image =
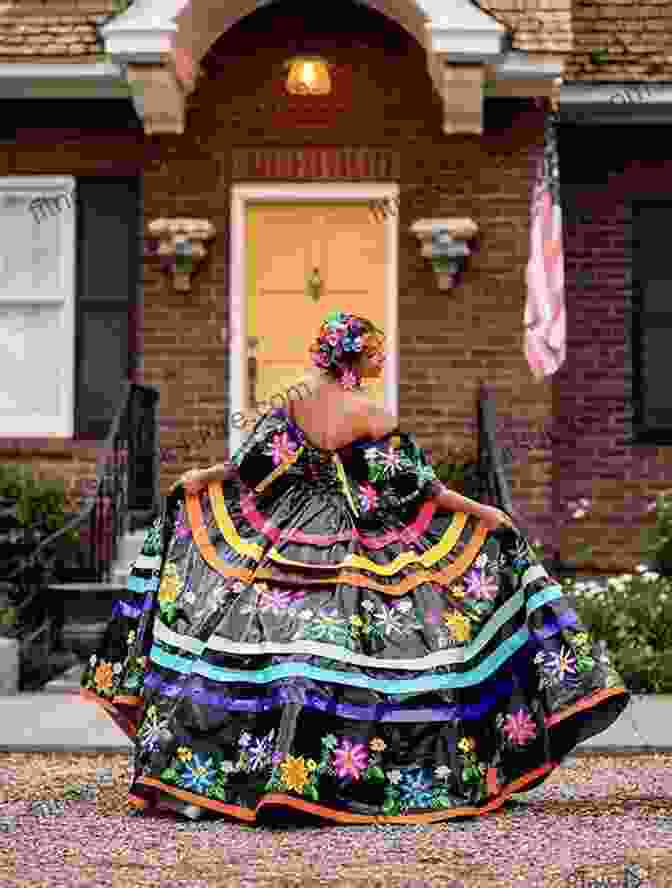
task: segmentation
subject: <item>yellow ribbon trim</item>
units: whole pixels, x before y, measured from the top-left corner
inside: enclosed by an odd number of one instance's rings
[[[342,462],[338,454],[334,451],[332,458],[335,465],[342,489],[351,508],[355,516],[359,516],[359,510],[353,499],[349,484],[347,480]]]
[[[488,530],[483,522],[479,522],[468,544],[454,563],[440,571],[428,571],[406,578],[395,584],[381,584],[368,577],[360,576],[343,571],[334,576],[311,581],[310,585],[342,583],[370,589],[389,596],[397,597],[403,595],[425,582],[432,582],[448,586],[455,579],[462,575],[471,565],[479,553],[487,537]],[[208,538],[207,532],[203,525],[203,517],[198,496],[186,495],[186,503],[190,524],[201,555],[209,566],[223,576],[236,578],[248,584],[256,580],[275,579],[272,570],[259,568],[254,570],[232,567],[218,557],[215,548]]]
[[[354,554],[349,555],[344,561],[338,564],[322,565],[309,562],[294,561],[283,557],[274,546],[267,552],[267,557],[274,562],[293,567],[326,570],[339,570],[349,568],[363,569],[382,576],[392,576],[404,567],[414,563],[419,563],[428,568],[451,552],[459,539],[468,519],[467,513],[455,513],[450,525],[439,542],[420,556],[413,552],[400,554],[390,564],[382,566],[367,558]],[[245,543],[239,535],[228,512],[223,495],[221,482],[211,482],[208,487],[209,496],[218,526],[226,542],[239,554],[259,561],[263,556],[264,552],[262,547],[255,543]],[[200,547],[200,540],[194,532],[194,538]]]
[[[391,576],[410,564],[419,563],[426,568],[433,566],[436,562],[447,555],[453,549],[463,530],[468,520],[466,513],[456,513],[454,517],[439,543],[420,555],[413,552],[402,553],[387,565],[383,566],[376,563],[367,558],[352,553],[341,563],[322,566],[304,562],[293,561],[282,556],[274,549],[269,552],[269,556],[274,562],[294,567],[317,567],[321,569],[339,569],[356,568],[369,571],[382,576]]]
[[[294,464],[304,450],[304,445],[297,449],[288,461],[281,464],[275,469],[259,484],[255,488],[256,493],[260,493],[275,480],[286,472],[290,466]]]
[[[228,544],[240,554],[258,561],[262,558],[264,551],[262,547],[255,543],[247,543],[243,541],[238,533],[226,507],[220,482],[211,482],[208,486],[208,492],[218,526]],[[194,533],[194,538],[200,549],[200,541]]]
[[[385,595],[398,597],[405,594],[424,583],[430,582],[447,586],[466,572],[480,552],[488,534],[488,529],[483,522],[479,522],[468,544],[454,563],[441,570],[428,570],[403,579],[394,584],[385,585],[365,576],[354,574],[344,570],[328,578],[312,580],[306,585],[331,584],[341,583],[377,591]],[[272,570],[260,567],[254,574],[255,579],[272,581],[275,577]]]

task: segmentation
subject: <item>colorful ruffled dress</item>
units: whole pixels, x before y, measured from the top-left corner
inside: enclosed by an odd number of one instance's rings
[[[510,795],[539,785],[577,744],[609,727],[625,708],[630,696],[605,653],[578,621],[560,586],[539,563],[524,536],[506,527],[490,533],[475,515],[438,511],[432,498],[436,474],[412,435],[398,431],[379,440],[364,439],[333,452],[316,447],[282,408],[265,414],[233,459],[235,475],[194,496],[177,493],[168,498],[163,515],[150,530],[129,578],[127,600],[117,602],[100,651],[92,657],[82,679],[82,697],[99,702],[134,742],[129,804],[146,810],[171,799],[191,811],[207,810],[251,823],[295,809],[339,823],[421,823],[496,811]]]

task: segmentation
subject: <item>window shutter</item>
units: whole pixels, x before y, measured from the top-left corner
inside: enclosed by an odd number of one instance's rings
[[[101,440],[105,438],[120,403],[122,381],[129,376],[135,356],[130,354],[132,346],[129,324],[136,301],[139,276],[140,198],[139,179],[78,179],[79,204],[77,342],[77,373],[76,428],[78,437]]]
[[[672,204],[643,202],[633,205],[633,286],[634,304],[633,319],[634,395],[636,407],[635,423],[639,437],[655,441],[672,443],[672,406],[669,393],[669,362],[672,345],[672,264],[667,243],[672,219]]]
[[[74,179],[70,177],[0,177],[0,377],[0,435],[7,437],[39,436],[71,436],[73,431],[75,257]],[[49,203],[30,203],[49,198]]]

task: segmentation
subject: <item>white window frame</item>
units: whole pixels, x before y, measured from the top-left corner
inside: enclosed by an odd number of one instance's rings
[[[0,416],[0,437],[61,437],[72,438],[74,434],[75,356],[75,288],[76,238],[75,199],[76,179],[71,176],[36,176],[0,177],[0,212],[6,195],[16,195],[27,199],[26,211],[37,218],[37,213],[30,210],[30,201],[39,197],[54,198],[67,193],[71,205],[65,205],[54,215],[47,213],[38,224],[45,226],[59,226],[60,252],[56,260],[58,264],[58,285],[52,294],[24,294],[0,292],[0,306],[60,306],[59,325],[53,330],[58,342],[54,345],[58,351],[62,382],[60,403],[61,409],[59,415],[34,414],[28,404],[24,415]],[[48,374],[53,366],[48,364],[44,369]]]
[[[368,183],[357,184],[341,183],[254,184],[241,183],[231,186],[231,227],[230,344],[229,417],[233,417],[248,407],[247,342],[246,226],[246,209],[248,203],[304,202],[308,203],[343,202],[360,202],[366,206],[372,201],[397,201],[400,187],[396,184]],[[399,220],[396,212],[389,212],[381,223],[385,226],[386,249],[386,318],[385,322],[386,352],[384,384],[386,409],[398,417],[399,363],[398,320],[398,262]],[[237,428],[229,421],[229,452],[234,454],[246,436],[245,430]]]

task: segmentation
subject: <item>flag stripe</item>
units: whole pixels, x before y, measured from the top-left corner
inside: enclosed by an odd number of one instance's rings
[[[546,120],[544,157],[538,161],[531,205],[530,254],[526,271],[527,295],[524,320],[525,328],[524,350],[528,364],[537,382],[556,372],[564,362],[566,355],[566,317],[564,291],[564,260],[562,238],[562,214],[558,197],[559,191],[557,147],[553,118],[549,115]]]

